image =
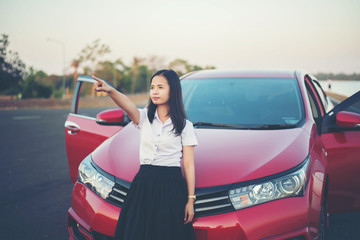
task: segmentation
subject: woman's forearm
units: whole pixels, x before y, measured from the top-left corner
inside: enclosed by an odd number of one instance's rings
[[[189,166],[185,168],[185,172],[186,178],[188,189],[188,195],[194,195],[195,193],[195,170],[194,166]]]
[[[188,195],[194,195],[195,193],[195,175],[194,156],[194,146],[184,146],[183,149],[183,165],[184,167],[185,177],[187,184],[188,191]],[[194,199],[190,199],[188,200],[192,200]]]
[[[109,95],[115,103],[127,113],[129,117],[134,123],[138,124],[140,119],[140,115],[139,111],[134,103],[125,95],[121,93],[114,88],[108,85],[105,80],[99,78],[93,75],[92,74],[92,78],[97,81],[94,84],[94,89],[99,92],[105,92],[109,94]]]
[[[126,95],[121,93],[115,89],[113,89],[109,92],[108,93],[109,95],[115,103],[127,113],[129,117],[134,123],[138,124],[139,120],[140,117],[139,112],[136,106]]]

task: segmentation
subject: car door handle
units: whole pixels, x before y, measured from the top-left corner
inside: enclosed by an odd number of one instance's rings
[[[322,150],[324,154],[325,157],[327,157],[327,152],[324,147],[323,149],[322,147]]]
[[[79,125],[75,123],[70,121],[66,121],[65,124],[65,128],[67,129],[67,133],[72,135],[77,133],[81,130],[80,129]]]

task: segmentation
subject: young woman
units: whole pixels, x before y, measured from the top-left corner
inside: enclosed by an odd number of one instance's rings
[[[93,85],[96,91],[104,91],[108,93],[115,103],[125,111],[136,127],[140,129],[140,168],[131,185],[120,214],[115,233],[114,240],[194,240],[194,231],[191,223],[194,215],[195,185],[194,146],[198,144],[192,123],[186,119],[182,98],[181,86],[178,75],[172,70],[160,70],[150,79],[150,97],[148,106],[143,109],[139,109],[124,95],[108,85],[102,80],[92,75],[97,82]],[[182,174],[180,166],[182,162],[185,174],[185,180]]]

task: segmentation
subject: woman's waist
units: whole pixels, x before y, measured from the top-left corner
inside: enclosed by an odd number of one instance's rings
[[[176,167],[180,167],[181,165],[181,163],[182,155],[177,156],[169,155],[160,155],[156,154],[151,156],[141,155],[140,158],[140,164],[147,164],[159,166]]]
[[[160,165],[146,164],[142,164],[141,163],[139,172],[142,173],[152,173],[158,175],[164,175],[175,176],[177,175],[182,176],[181,166],[170,166]]]

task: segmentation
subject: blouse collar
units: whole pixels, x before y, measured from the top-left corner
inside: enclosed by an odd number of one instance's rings
[[[172,121],[170,116],[165,122],[163,125],[165,126],[166,125],[172,124]],[[154,119],[155,118],[161,123],[162,123],[158,115],[158,112],[156,108]]]

